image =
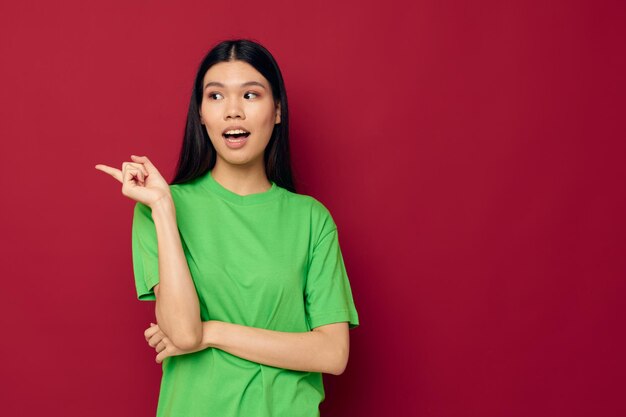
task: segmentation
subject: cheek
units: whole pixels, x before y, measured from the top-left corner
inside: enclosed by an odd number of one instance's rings
[[[204,111],[200,113],[201,119],[205,127],[210,134],[213,130],[218,129],[219,125],[219,121],[217,119],[216,121],[215,112],[212,112]]]
[[[258,122],[263,125],[264,128],[268,128],[271,130],[275,118],[273,108],[271,103],[266,106],[256,109],[255,113],[255,117]]]

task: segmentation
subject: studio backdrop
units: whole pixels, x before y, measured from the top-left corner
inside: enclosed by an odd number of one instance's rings
[[[193,78],[203,55],[221,39],[248,38],[267,46],[281,66],[289,99],[292,157],[298,192],[314,196],[332,211],[361,324],[351,332],[349,365],[341,376],[324,375],[327,399],[321,405],[321,416],[535,417],[626,416],[625,390],[626,198],[625,60],[626,14],[624,1],[319,1],[315,2],[119,1],[3,2],[0,6],[0,42],[2,97],[0,103],[1,259],[0,319],[3,388],[0,392],[3,416],[155,416],[161,368],[142,334],[154,317],[154,304],[136,300],[131,259],[132,201],[121,194],[121,185],[94,168],[97,163],[120,167],[132,154],[147,155],[170,181],[180,149]]]

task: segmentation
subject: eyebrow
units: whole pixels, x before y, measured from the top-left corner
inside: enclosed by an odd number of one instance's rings
[[[244,87],[254,85],[258,86],[264,89],[265,89],[265,87],[262,83],[255,81],[247,81],[249,82],[242,83],[239,87]],[[204,89],[205,89],[210,86],[215,86],[225,88],[224,84],[214,81],[212,81],[207,83],[204,87]]]

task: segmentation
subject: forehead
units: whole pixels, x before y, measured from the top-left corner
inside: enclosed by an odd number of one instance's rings
[[[241,61],[232,61],[230,62],[221,62],[214,65],[205,73],[203,80],[203,86],[210,82],[218,82],[223,84],[227,87],[236,87],[243,83],[251,81],[257,81],[268,87],[270,86],[264,76],[248,63]]]

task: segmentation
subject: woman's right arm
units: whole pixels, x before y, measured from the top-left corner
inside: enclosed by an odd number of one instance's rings
[[[183,349],[196,349],[202,341],[203,331],[198,298],[183,250],[177,225],[175,206],[171,194],[169,185],[147,157],[131,155],[133,162],[124,162],[121,170],[99,163],[95,168],[109,174],[122,183],[122,194],[151,208],[151,215],[155,225],[158,244],[158,256],[159,282],[154,289],[156,299],[155,314],[159,325],[168,335],[174,344]]]
[[[183,250],[177,225],[175,207],[171,196],[166,196],[151,205],[153,218],[156,230],[158,243],[159,282],[154,289],[156,299],[155,314],[159,325],[170,338],[174,344],[182,349],[190,350],[199,346],[202,341],[203,331],[198,298],[195,288]]]

